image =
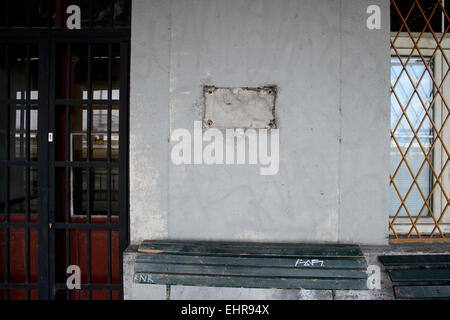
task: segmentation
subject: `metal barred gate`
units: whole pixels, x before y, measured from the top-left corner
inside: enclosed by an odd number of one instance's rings
[[[450,81],[448,77],[450,69],[450,40],[448,36],[450,18],[448,9],[450,1],[438,0],[390,0],[391,16],[391,154],[390,189],[391,195],[389,227],[392,241],[450,241],[450,216],[449,212],[450,180],[449,158],[450,134],[449,120],[450,114]]]
[[[128,243],[128,97],[129,75],[130,1],[117,0],[99,1],[2,1],[0,5],[0,152],[0,299],[90,299],[119,299],[123,298],[122,253]],[[72,4],[80,5],[82,15],[82,30],[65,30],[66,8]],[[81,272],[81,290],[69,290],[66,280],[73,271],[70,266],[78,267]],[[23,14],[25,10],[21,21],[17,14]]]

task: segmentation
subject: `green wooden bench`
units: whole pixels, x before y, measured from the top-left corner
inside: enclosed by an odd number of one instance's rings
[[[380,256],[379,260],[386,268],[393,284],[394,294],[397,299],[450,299],[450,255],[393,255],[391,256]]]
[[[144,241],[138,249],[135,264],[134,282],[139,283],[166,285],[170,296],[170,285],[223,287],[332,290],[367,290],[367,264],[360,247],[353,245],[268,244],[217,242],[152,241]]]

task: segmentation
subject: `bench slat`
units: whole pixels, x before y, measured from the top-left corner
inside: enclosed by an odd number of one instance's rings
[[[284,268],[236,266],[206,265],[194,265],[172,264],[139,263],[135,265],[135,272],[166,274],[191,275],[229,276],[267,277],[292,278],[312,278],[317,279],[321,278],[350,279],[367,279],[367,274],[361,270],[335,269],[297,268]]]
[[[405,270],[401,269],[396,269],[392,270],[388,270],[391,277],[392,282],[435,282],[450,281],[450,269],[409,269]]]
[[[437,285],[433,286],[394,286],[395,297],[399,299],[415,299],[413,298],[420,299],[428,298],[435,299],[445,299],[450,298],[450,285]]]
[[[273,278],[230,276],[223,276],[217,277],[192,275],[159,274],[139,273],[135,273],[134,282],[139,283],[167,285],[201,286],[220,287],[255,288],[299,289],[318,290],[344,290],[357,289],[362,290],[367,289],[367,284],[365,279],[311,279],[289,278]]]
[[[380,262],[382,262],[384,266],[389,267],[421,267],[425,268],[430,267],[450,267],[450,255],[399,255],[395,256],[380,256],[379,258]]]
[[[236,260],[234,257],[212,256],[173,255],[169,254],[144,254],[146,253],[136,255],[136,263],[163,263],[186,264],[219,265],[231,265],[250,266],[271,267],[290,268],[294,267],[301,268],[348,269],[367,269],[367,263],[365,259],[361,257],[347,258],[331,258],[311,259],[305,258],[301,259],[280,257],[276,258],[259,257],[255,258],[249,257],[240,257]]]
[[[144,241],[139,247],[138,252],[151,253],[182,254],[217,256],[215,255],[231,256],[255,256],[276,257],[280,256],[321,258],[322,257],[362,257],[363,254],[359,246],[347,245],[336,246],[332,245],[299,245],[261,244],[256,245],[233,243],[225,243],[185,242],[170,242]]]

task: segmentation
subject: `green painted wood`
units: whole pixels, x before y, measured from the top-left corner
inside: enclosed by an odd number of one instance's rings
[[[269,267],[292,268],[299,268],[348,269],[359,269],[366,270],[367,266],[366,259],[361,257],[347,258],[338,257],[315,259],[304,258],[302,259],[278,257],[279,258],[258,257],[254,258],[250,257],[237,257],[209,256],[176,255],[166,254],[151,254],[141,253],[136,256],[136,263],[165,263],[186,264],[219,265],[227,265],[250,266]]]
[[[432,286],[394,286],[394,290],[395,296],[398,299],[448,299],[450,298],[450,285],[436,285]]]
[[[288,278],[274,278],[252,277],[236,277],[226,276],[214,277],[210,276],[188,275],[160,274],[140,273],[135,273],[134,278],[135,283],[170,285],[199,286],[220,287],[253,288],[299,289],[316,290],[367,290],[367,284],[365,279],[310,279]]]
[[[278,257],[282,256],[289,257],[308,257],[312,258],[327,257],[363,257],[363,254],[359,246],[347,245],[305,245],[301,244],[295,245],[267,244],[251,244],[229,243],[201,242],[174,242],[144,241],[140,246],[138,252],[156,253],[177,254],[206,255],[211,256],[253,256]]]
[[[195,241],[173,240],[145,240],[141,242],[144,244],[150,243],[154,243],[166,245],[181,244],[204,245],[213,245],[239,247],[253,247],[257,246],[279,248],[297,248],[301,246],[305,248],[312,247],[324,247],[347,248],[351,248],[358,247],[357,245],[333,243],[334,244],[314,244],[306,243],[308,244],[296,243],[275,243],[253,242],[244,242],[206,241]]]
[[[393,270],[389,270],[389,272],[392,282],[445,282],[450,281],[450,269],[395,269]]]
[[[394,256],[380,256],[379,259],[382,264],[387,267],[421,267],[425,268],[432,267],[450,267],[450,255],[398,255]]]
[[[263,267],[255,266],[251,267],[247,266],[234,266],[212,265],[194,265],[172,264],[138,263],[135,266],[135,272],[139,273],[164,274],[193,275],[226,276],[268,277],[291,278],[322,278],[345,279],[367,279],[367,275],[363,270],[340,269],[322,269],[300,268],[283,268]]]

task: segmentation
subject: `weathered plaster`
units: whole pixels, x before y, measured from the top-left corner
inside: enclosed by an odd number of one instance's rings
[[[130,199],[131,239],[134,244],[145,238],[266,241],[279,242],[343,242],[371,244],[385,244],[387,240],[389,149],[389,1],[374,1],[382,8],[382,30],[369,30],[366,26],[368,0],[341,0],[235,1],[206,0],[192,1],[135,0],[133,6],[131,55],[130,150],[131,184]],[[192,129],[194,121],[203,121],[203,86],[230,87],[262,87],[273,84],[278,88],[275,113],[280,135],[280,169],[276,176],[259,176],[259,167],[247,165],[194,165],[176,166],[170,160],[170,133],[177,128]]]

